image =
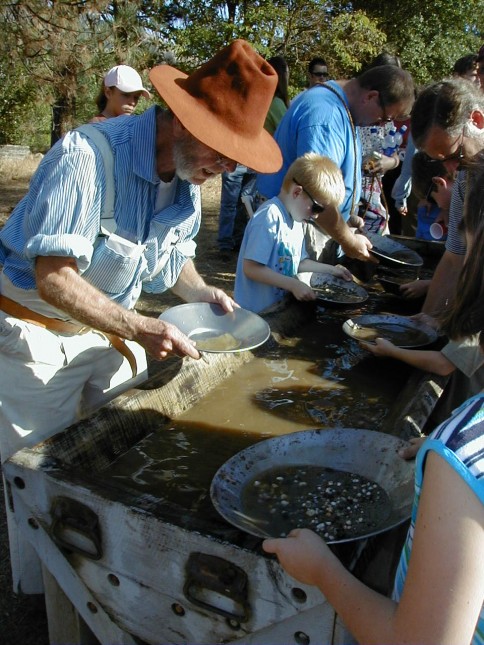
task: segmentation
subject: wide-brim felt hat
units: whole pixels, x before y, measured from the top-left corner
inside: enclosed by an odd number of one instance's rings
[[[151,70],[149,76],[154,87],[185,128],[201,142],[224,156],[259,172],[266,173],[276,172],[282,166],[282,156],[279,147],[272,136],[264,128],[264,123],[277,86],[278,76],[272,67],[244,40],[239,39],[222,49],[211,59],[194,72],[188,75],[169,65],[160,65]]]

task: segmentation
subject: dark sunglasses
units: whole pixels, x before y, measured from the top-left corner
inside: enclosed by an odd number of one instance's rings
[[[428,156],[428,161],[431,162],[443,162],[456,160],[461,162],[464,158],[463,143],[461,143],[458,150],[456,152],[449,155],[448,156],[437,159],[432,158]]]
[[[441,162],[452,161],[456,160],[460,162],[465,158],[464,149],[464,130],[462,133],[461,142],[456,152],[453,153],[445,157],[439,158],[433,158],[427,155],[427,161],[436,163],[437,162]]]
[[[296,178],[293,178],[293,180],[299,187],[300,185],[302,189],[310,199],[312,202],[311,208],[311,212],[316,215],[320,214],[325,211],[326,206],[319,204],[316,200],[315,201],[311,195],[302,185]]]
[[[311,75],[315,76],[319,78],[325,77],[329,77],[329,73],[327,72],[311,72]]]

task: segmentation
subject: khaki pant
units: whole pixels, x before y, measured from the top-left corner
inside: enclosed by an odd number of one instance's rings
[[[147,377],[147,366],[145,352],[137,343],[126,341],[137,359],[138,373],[134,379],[129,363],[100,332],[92,331],[81,334],[59,334],[9,316],[0,311],[0,454],[2,463],[21,448],[35,445],[64,429],[81,417],[87,415],[121,393],[143,382]],[[34,550],[17,529],[14,513],[7,503],[7,513],[14,591],[21,589],[26,593],[42,593],[40,567]]]

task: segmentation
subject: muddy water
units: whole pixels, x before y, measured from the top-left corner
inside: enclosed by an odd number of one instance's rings
[[[268,437],[310,428],[342,426],[378,430],[408,378],[409,368],[391,361],[378,360],[362,350],[358,343],[344,334],[341,327],[349,313],[319,310],[318,315],[298,335],[284,340],[275,349],[267,350],[230,377],[184,414],[142,441],[111,465],[106,473],[116,485],[157,498],[165,516],[183,526],[192,527],[195,516],[198,522],[197,527],[219,533],[220,519],[210,502],[209,491],[211,480],[220,466],[233,455],[248,445]]]

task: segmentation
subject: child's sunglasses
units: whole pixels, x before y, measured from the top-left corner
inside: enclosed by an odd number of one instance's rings
[[[316,215],[320,214],[324,211],[326,207],[325,206],[320,204],[315,200],[313,198],[311,195],[302,185],[297,179],[293,177],[293,181],[298,185],[301,186],[302,189],[310,199],[312,202],[311,208],[311,212]]]

